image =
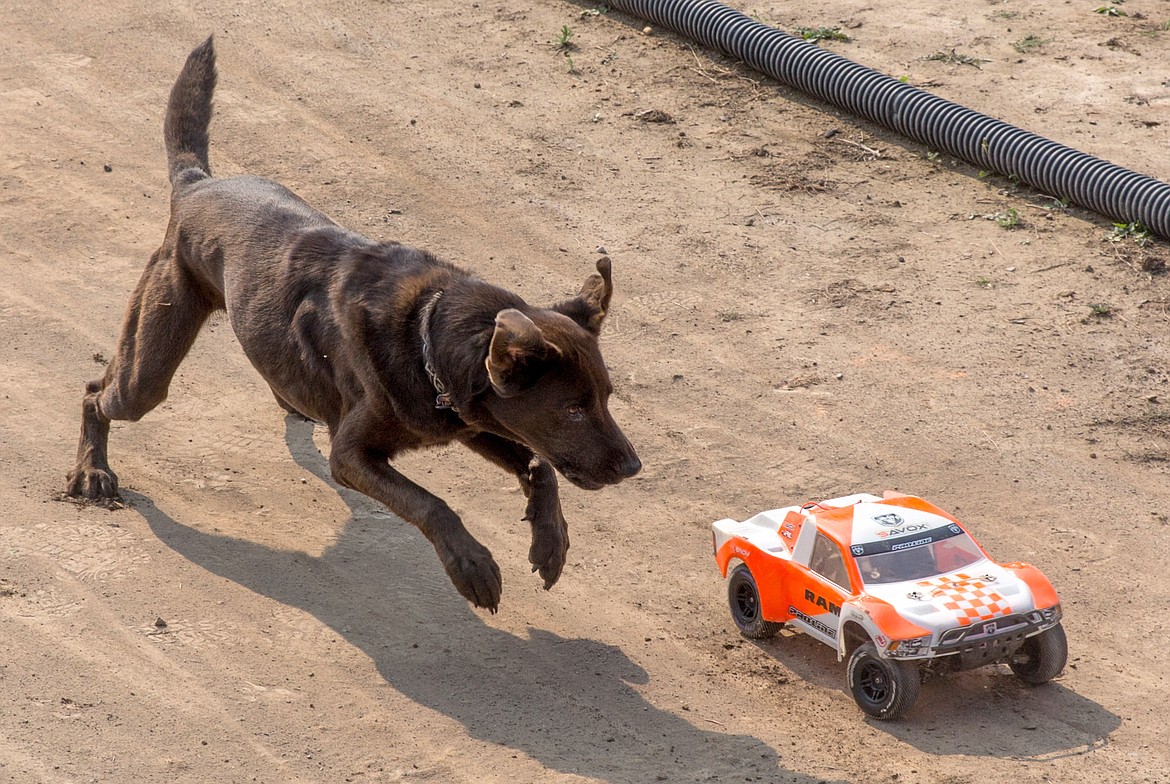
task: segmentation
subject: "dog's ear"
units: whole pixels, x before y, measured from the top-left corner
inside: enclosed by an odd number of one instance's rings
[[[613,289],[611,275],[611,261],[606,255],[597,261],[597,272],[587,278],[577,296],[556,305],[552,309],[567,316],[592,333],[599,334],[605,317],[608,311]]]
[[[561,355],[560,348],[545,339],[541,329],[530,319],[517,309],[504,309],[497,314],[494,331],[485,363],[491,384],[496,393],[503,397],[513,396],[530,387],[547,367],[548,363]]]

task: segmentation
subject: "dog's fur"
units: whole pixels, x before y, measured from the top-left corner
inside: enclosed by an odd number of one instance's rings
[[[212,178],[208,161],[208,131],[216,73],[212,38],[192,51],[170,95],[164,129],[173,194],[166,238],[150,260],[129,302],[117,353],[102,379],[87,384],[76,468],[68,476],[68,495],[92,499],[117,498],[117,478],[108,466],[107,445],[110,420],[136,421],[165,399],[170,380],[211,312],[225,308],[241,345],[286,411],[326,423],[332,438],[330,465],[334,479],[379,501],[426,534],[456,588],[473,604],[496,611],[501,591],[500,573],[489,551],[474,539],[447,504],[395,470],[388,462],[403,451],[457,441],[515,474],[528,498],[526,516],[533,530],[529,559],[548,589],[558,580],[569,544],[554,468],[579,487],[596,489],[634,475],[642,464],[606,408],[612,389],[597,343],[612,294],[609,259],[603,257],[577,296],[549,308],[533,308],[516,295],[482,281],[425,252],[394,243],[376,243],[341,227],[276,182],[256,177]],[[437,408],[436,389],[446,389],[452,408]]]

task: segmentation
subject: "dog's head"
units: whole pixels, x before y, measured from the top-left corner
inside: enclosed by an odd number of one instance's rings
[[[577,296],[548,309],[524,313],[517,309],[499,310],[485,363],[493,393],[485,403],[493,417],[548,461],[570,481],[584,489],[597,489],[637,474],[641,467],[637,454],[607,409],[612,387],[597,341],[613,290],[608,257],[601,259]]]

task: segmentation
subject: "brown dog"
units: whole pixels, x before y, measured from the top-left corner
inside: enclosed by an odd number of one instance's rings
[[[455,587],[473,604],[496,611],[501,591],[500,573],[489,551],[474,539],[447,504],[392,468],[388,461],[407,450],[458,441],[517,476],[528,499],[525,517],[533,527],[529,560],[550,588],[563,569],[569,541],[553,467],[582,489],[597,489],[636,474],[642,464],[606,407],[612,389],[597,340],[612,294],[609,259],[603,257],[576,297],[546,309],[531,307],[515,294],[483,282],[425,252],[394,243],[376,243],[341,227],[277,183],[258,177],[211,178],[208,133],[216,77],[214,48],[210,38],[191,53],[170,95],[164,129],[173,194],[170,220],[162,246],[152,256],[129,302],[116,356],[102,379],[87,384],[76,468],[68,476],[68,495],[94,499],[118,497],[117,479],[106,461],[109,424],[112,419],[136,421],[164,400],[172,377],[211,312],[226,308],[238,340],[285,410],[326,423],[331,435],[330,468],[336,482],[374,498],[417,527],[430,540]]]

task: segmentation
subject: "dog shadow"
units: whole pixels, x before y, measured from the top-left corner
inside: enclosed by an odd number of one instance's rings
[[[1110,734],[1121,726],[1121,717],[1055,681],[1039,686],[1028,686],[1013,675],[1005,665],[994,665],[973,670],[926,678],[914,707],[901,719],[889,722],[866,718],[856,707],[856,718],[928,754],[982,756],[1010,759],[1043,761],[1086,754],[1107,745]],[[826,689],[840,691],[852,703],[845,666],[831,649],[803,634],[783,632],[774,639],[751,643],[803,679]]]
[[[286,441],[295,461],[336,489],[354,513],[334,543],[320,556],[271,548],[257,543],[200,531],[174,520],[143,496],[127,493],[160,541],[193,563],[274,600],[310,613],[371,658],[385,682],[403,695],[462,724],[473,738],[516,750],[557,771],[613,782],[643,782],[651,770],[662,780],[683,781],[738,775],[759,780],[783,780],[803,784],[824,780],[780,769],[777,751],[759,739],[698,726],[649,702],[631,686],[648,683],[651,675],[631,661],[620,648],[591,639],[567,638],[547,630],[530,628],[525,638],[488,626],[451,587],[426,539],[370,499],[332,484],[326,462],[312,441],[312,424],[290,415],[286,420]]]

